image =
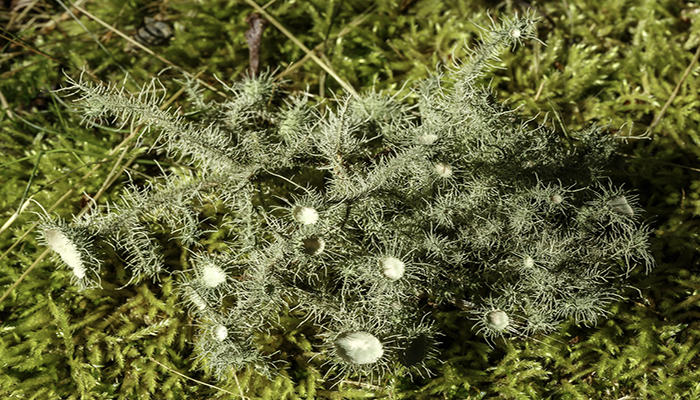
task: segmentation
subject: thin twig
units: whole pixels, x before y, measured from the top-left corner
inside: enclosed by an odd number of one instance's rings
[[[135,138],[139,136],[139,132],[143,126],[138,126],[133,130],[131,134],[111,150],[106,157],[99,162],[89,171],[70,189],[47,210],[49,214],[73,194],[78,187],[94,173],[105,163],[114,157],[120,149],[124,148],[124,152],[126,151],[126,145]],[[50,249],[47,249],[13,284],[0,298],[0,304],[10,293],[46,255]],[[29,227],[0,257],[0,261],[7,257],[13,249],[19,245],[39,224],[39,222],[34,222]],[[27,202],[21,204],[17,212],[3,225],[2,230],[7,229],[16,220],[18,215],[26,208]],[[164,104],[159,108],[162,110],[166,109],[169,104],[182,94],[185,90],[181,90],[176,93]],[[114,174],[111,180],[108,180],[107,186],[103,186],[93,200],[97,200],[104,190],[114,182],[119,174]],[[80,212],[80,215],[84,214],[90,206],[88,203]],[[134,159],[133,157],[121,168],[122,172]],[[123,158],[123,153],[119,160]]]
[[[32,264],[5,292],[0,298],[0,304],[2,303],[27,275],[48,255],[51,250],[50,248],[47,248]]]
[[[108,157],[99,162],[89,171],[70,189],[47,210],[47,213],[50,213],[72,195],[76,189],[94,173],[98,170],[100,166],[111,158],[116,152],[120,148],[137,136],[134,133],[125,139],[110,152]],[[9,294],[27,275],[46,255],[48,248],[13,284],[0,299],[0,304]],[[39,222],[34,222],[29,227],[10,247],[7,251],[0,256],[0,262],[17,246],[39,225]],[[28,200],[20,208],[16,214],[2,228],[6,229],[26,207]],[[91,205],[87,205],[79,212],[82,214]]]
[[[681,86],[700,57],[700,46],[698,46],[694,56],[690,64],[689,64],[680,80],[674,89],[671,95],[653,122],[647,130],[643,136],[647,136],[651,134],[653,130],[659,123],[666,111],[673,101],[677,95],[679,91]]]
[[[122,168],[118,168],[128,149],[124,147],[119,157],[115,163],[112,169],[96,194],[92,199],[93,201],[99,198],[107,189],[116,178],[119,174],[120,175],[127,166],[126,163]],[[90,210],[90,206],[86,206],[79,212],[77,216],[79,217],[85,214]],[[134,155],[130,161],[132,161],[135,159],[136,155]],[[119,173],[116,173],[117,169],[120,169]]]
[[[45,57],[59,64],[61,64],[61,62],[55,58],[39,50],[29,46],[25,44],[21,41],[8,37],[4,35],[0,34],[0,38],[2,38],[36,53]]]
[[[653,158],[650,158],[645,161],[647,161],[654,162],[659,164],[671,166],[696,172],[700,172],[700,169],[686,166],[674,163],[667,162],[658,160]],[[638,159],[639,157],[635,155],[633,155],[622,153],[616,153],[625,157],[626,157]]]
[[[533,100],[536,102],[537,102],[542,92],[545,83],[544,79],[539,86],[536,94]]]
[[[196,379],[192,378],[177,371],[159,362],[152,357],[149,357],[150,360],[164,368],[169,371],[177,375],[182,377],[193,381],[198,383],[221,391],[235,396],[239,396],[245,399],[249,399],[249,397],[244,396],[238,380],[236,376],[236,382],[240,391],[240,395],[216,386]]]

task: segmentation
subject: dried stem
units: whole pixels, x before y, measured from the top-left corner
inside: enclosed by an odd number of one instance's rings
[[[259,13],[251,13],[245,18],[250,28],[244,33],[249,47],[249,69],[251,77],[257,77],[259,73],[260,51],[262,36],[265,29],[270,23],[259,15]]]

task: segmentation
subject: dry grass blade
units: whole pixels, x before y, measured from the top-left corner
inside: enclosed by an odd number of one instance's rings
[[[32,264],[6,291],[0,298],[0,305],[11,293],[24,279],[41,261],[50,253],[51,249],[47,248]]]
[[[110,159],[106,158],[97,164],[89,171],[69,190],[47,210],[47,213],[52,211],[56,208],[72,195],[78,187],[94,173],[97,171],[102,164]],[[46,249],[35,261],[7,290],[0,299],[0,304],[28,274],[32,270],[33,270],[40,261],[49,253],[50,249]],[[34,222],[29,227],[10,247],[7,251],[0,256],[0,262],[17,246],[38,226],[38,222]],[[23,206],[7,222],[3,227],[3,230],[8,228],[15,221],[17,216],[25,209],[29,201],[28,199]],[[114,154],[121,147],[137,136],[132,134],[110,152],[110,155]],[[81,215],[91,206],[88,204],[80,212]],[[110,183],[115,181],[113,179]]]
[[[195,382],[215,389],[236,396],[240,396],[241,398],[250,400],[250,398],[244,395],[241,388],[236,375],[234,373],[234,377],[239,388],[240,394],[237,394],[224,389],[190,377],[179,372],[159,362],[153,358],[149,357],[150,360],[159,365],[165,369],[177,375]]]
[[[369,17],[370,13],[374,8],[375,6],[371,6],[364,12],[356,18],[340,31],[333,39],[339,38],[344,36],[352,31],[356,27],[360,25]],[[278,75],[277,79],[281,79],[285,76],[290,74],[294,72],[299,68],[307,61],[311,58],[310,53],[307,53],[298,61],[292,64],[288,68]],[[315,52],[323,50],[325,46],[325,42],[321,42],[311,51]]]
[[[272,16],[268,13],[260,6],[251,0],[245,0],[248,4],[263,16],[267,20],[278,29],[296,45],[301,49],[315,62],[341,85],[345,91],[355,97],[358,97],[358,94],[352,86],[337,75],[333,69],[316,55]]]
[[[177,65],[154,52],[150,49],[127,35],[119,30],[106,23],[98,17],[90,13],[85,9],[74,4],[70,5],[93,20],[126,40],[131,44],[140,49],[164,63],[176,69],[187,76],[200,82],[203,86],[224,97],[226,97],[226,95],[206,82],[196,77]]]
[[[19,1],[13,1],[9,8],[13,13],[10,20],[5,28],[8,32],[11,30],[16,21],[22,21],[29,12],[40,0],[21,0]],[[25,8],[22,12],[18,14],[14,14],[21,8]]]
[[[2,111],[4,111],[9,119],[12,120],[14,119],[14,114],[10,108],[10,106],[1,90],[0,91],[0,104],[2,107]]]
[[[74,193],[78,188],[84,182],[102,166],[121,150],[121,154],[107,178],[97,194],[92,199],[97,200],[105,191],[105,190],[115,182],[117,177],[135,160],[135,156],[122,166],[118,167],[127,151],[126,145],[134,139],[137,138],[142,127],[140,126],[133,129],[131,134],[111,150],[105,158],[98,162],[69,190],[47,210],[47,214],[54,210]],[[0,304],[28,274],[48,253],[48,248],[11,286],[0,298]],[[16,247],[38,226],[38,222],[34,222],[0,257],[0,261],[6,258],[13,250]],[[9,228],[16,219],[27,207],[29,199],[24,204],[20,205],[18,211],[4,224],[0,230],[0,234],[5,230]],[[183,93],[185,89],[181,89],[172,96],[160,107],[162,110],[167,109],[172,102]],[[79,211],[79,215],[83,215],[89,208],[91,204],[88,204]],[[119,173],[115,172],[119,169]]]
[[[643,136],[649,136],[653,130],[658,124],[673,101],[676,97],[683,83],[686,79],[689,74],[700,57],[700,47],[699,45],[692,60],[686,69],[683,75],[674,89],[671,95],[653,122],[647,130]]]
[[[2,38],[17,45],[18,45],[47,58],[59,64],[61,64],[59,60],[30,46],[26,45],[20,41],[14,40],[14,39],[1,34],[0,33],[0,38]]]

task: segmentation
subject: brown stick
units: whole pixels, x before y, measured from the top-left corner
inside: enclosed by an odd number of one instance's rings
[[[258,76],[259,72],[260,52],[260,48],[263,32],[269,23],[267,20],[263,19],[259,13],[251,13],[245,18],[250,28],[244,33],[249,47],[249,72],[251,78]]]

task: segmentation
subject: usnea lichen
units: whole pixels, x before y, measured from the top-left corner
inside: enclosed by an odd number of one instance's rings
[[[203,206],[215,206],[226,222],[219,227],[226,244],[210,254],[197,247],[188,259],[192,266],[177,275],[184,306],[202,324],[195,348],[210,370],[223,377],[228,369],[251,365],[268,372],[274,364],[255,342],[261,335],[279,327],[279,315],[293,311],[316,330],[322,344],[314,350],[330,375],[361,374],[375,379],[399,368],[426,373],[425,361],[436,356],[435,338],[440,329],[430,322],[429,303],[450,308],[450,301],[469,302],[475,329],[489,339],[550,331],[568,317],[586,324],[605,314],[605,305],[617,298],[613,281],[639,265],[649,269],[654,264],[648,250],[648,229],[640,221],[635,196],[609,183],[604,174],[618,140],[596,125],[571,135],[575,140],[566,141],[545,127],[518,121],[514,112],[493,101],[491,92],[478,83],[500,52],[522,41],[534,39],[534,19],[528,15],[494,24],[470,58],[421,83],[414,92],[415,108],[377,93],[339,99],[338,106],[323,112],[308,105],[303,95],[288,99],[268,73],[225,88],[232,97],[222,104],[207,104],[199,97],[191,103],[207,106],[200,124],[160,109],[155,81],[133,96],[118,88],[72,80],[66,90],[75,94],[87,122],[113,117],[122,124],[142,125],[161,134],[157,140],[167,155],[190,162],[195,172],[184,174],[175,172],[145,188],[130,188],[122,203],[95,211],[81,224],[124,256],[135,278],[156,276],[164,268],[158,243],[151,237],[154,221],[188,248],[195,248],[207,234],[200,214]],[[69,225],[45,223],[43,237],[82,283],[99,272],[98,250],[82,244]]]

